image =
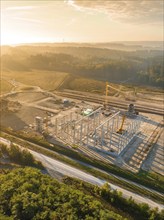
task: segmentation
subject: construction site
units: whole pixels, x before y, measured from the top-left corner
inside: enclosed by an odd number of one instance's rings
[[[78,145],[83,146],[90,148],[96,148],[97,151],[101,151],[109,154],[118,155],[121,153],[126,146],[133,138],[137,133],[139,129],[140,125],[140,117],[138,116],[131,117],[127,117],[125,122],[125,115],[119,111],[114,110],[110,112],[110,116],[106,116],[103,114],[103,110],[101,107],[94,110],[86,115],[82,115],[86,110],[79,113],[71,113],[60,117],[56,117],[50,122],[54,125],[54,129],[50,128],[51,135],[55,136],[60,139],[66,143],[74,146]]]
[[[106,82],[105,96],[78,94],[61,92],[51,93],[37,87],[32,87],[27,90],[14,91],[5,95],[5,101],[1,100],[3,105],[2,112],[2,118],[1,123],[15,130],[21,130],[25,133],[32,134],[36,134],[45,136],[51,145],[59,143],[86,155],[98,159],[107,163],[112,163],[130,170],[136,172],[141,168],[145,170],[154,170],[159,173],[163,174],[164,165],[159,158],[163,157],[163,143],[157,144],[158,140],[162,140],[163,123],[162,110],[156,108],[153,110],[145,105],[141,109],[142,102],[138,100],[134,101],[131,96],[128,101],[127,98],[116,103],[117,98],[109,96],[108,92],[111,86]],[[158,110],[158,114],[151,113]],[[5,118],[9,118],[8,122]]]

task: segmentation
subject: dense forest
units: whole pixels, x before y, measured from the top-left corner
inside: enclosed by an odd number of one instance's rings
[[[5,53],[3,53],[1,58],[2,62],[2,70],[28,71],[32,71],[34,69],[41,70],[56,71],[67,72],[79,76],[88,77],[94,79],[119,83],[127,82],[136,84],[140,85],[144,85],[157,86],[162,87],[164,82],[163,65],[163,50],[147,50],[125,51],[108,49],[104,48],[86,47],[60,46],[62,47],[44,46],[18,46],[16,47],[11,47],[7,48]]]
[[[106,184],[102,187],[94,186],[76,179],[66,177],[63,179],[63,183],[59,182],[47,175],[43,174],[38,170],[33,168],[18,168],[11,171],[7,170],[1,172],[0,177],[0,216],[9,216],[13,219],[20,220],[48,220],[50,219],[57,220],[121,220],[162,220],[163,218],[163,212],[159,213],[157,209],[152,210],[145,204],[137,205],[131,198],[127,200],[122,197],[121,193],[111,190],[108,184]]]
[[[32,219],[39,220],[44,219],[42,220],[54,219],[58,220],[63,219],[78,220],[82,219],[91,220],[103,220],[114,219],[121,220],[126,219],[112,211],[105,209],[102,204],[91,196],[87,195],[80,191],[72,188],[64,184],[60,183],[48,176],[42,174],[37,170],[31,168],[27,168],[23,169],[19,168],[5,174],[0,174],[0,212],[6,215],[12,215],[13,219],[22,220],[28,220]]]

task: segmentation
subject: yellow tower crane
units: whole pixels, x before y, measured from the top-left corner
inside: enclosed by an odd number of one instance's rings
[[[111,87],[107,81],[106,84],[106,88],[105,97],[104,108],[106,111],[108,103],[108,98],[107,100],[108,96],[109,88],[111,88],[121,93],[125,96],[125,93],[118,89],[117,89],[112,86]],[[117,132],[117,133],[122,134],[124,130],[123,127],[125,122],[126,116],[127,115],[123,115],[122,120],[121,126],[120,127]]]
[[[107,107],[108,101],[107,96],[108,98],[108,94],[109,90],[108,92],[109,87],[109,83],[107,81],[106,84],[106,88],[105,95],[104,108],[105,110]]]
[[[118,89],[108,84],[110,83],[106,82],[106,88],[105,95],[104,108],[106,109],[108,102],[108,98],[109,88],[110,88],[120,93],[125,97],[126,97],[125,93],[120,90],[122,89]]]

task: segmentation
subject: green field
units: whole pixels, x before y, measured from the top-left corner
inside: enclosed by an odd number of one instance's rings
[[[64,72],[48,71],[34,70],[29,72],[15,71],[2,71],[1,76],[5,78],[6,79],[14,79],[17,81],[26,85],[25,87],[21,86],[19,86],[19,90],[28,90],[33,89],[29,86],[38,86],[48,91],[61,90],[66,89],[79,91],[95,93],[100,94],[105,94],[105,88],[106,82],[86,77],[78,76],[74,74]],[[108,91],[108,95],[115,96],[135,96],[137,97],[141,93],[145,95],[149,94],[150,97],[146,97],[150,99],[154,98],[153,97],[150,93],[150,88],[148,87],[142,87],[129,85],[125,85],[117,84],[109,82],[110,86],[111,86]],[[2,80],[0,80],[4,82],[2,83],[1,88],[2,93],[9,92],[13,86],[6,81]],[[155,95],[160,95],[159,99],[161,99],[161,95],[163,95],[161,90],[154,88],[153,90],[151,87],[151,93],[155,92]]]
[[[62,83],[64,81],[68,74],[67,73],[51,71],[44,71],[34,70],[30,72],[24,72],[20,71],[20,72],[13,71],[7,72],[3,71],[2,74],[3,77],[10,79],[15,79],[15,80],[24,84],[34,86],[38,86],[42,88],[43,89],[49,90],[49,91],[57,89]]]
[[[66,89],[82,91],[89,92],[104,94],[105,92],[105,82],[88,78],[81,77],[71,74],[62,72],[48,71],[42,71],[34,70],[30,72],[9,71],[11,72],[4,71],[2,72],[2,76],[8,79],[14,79],[17,81],[29,86],[38,86],[45,90],[52,91],[58,89]],[[110,89],[109,93],[114,94],[117,92],[115,91]],[[112,84],[110,85],[117,87],[118,87],[118,85]],[[22,87],[21,87],[20,89],[27,89]]]
[[[63,89],[67,89],[81,91],[97,93],[104,93],[105,91],[105,82],[100,81],[88,78],[80,77],[73,75],[69,75],[69,77],[64,82],[62,86],[60,87]]]

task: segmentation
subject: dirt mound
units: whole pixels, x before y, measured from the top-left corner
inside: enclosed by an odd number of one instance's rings
[[[21,105],[18,101],[11,101],[7,99],[0,99],[0,112],[17,112],[19,109],[20,111]]]

